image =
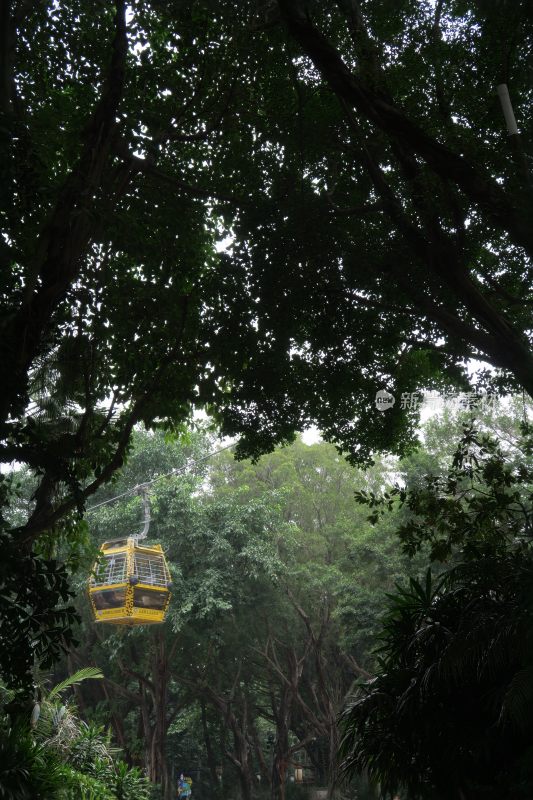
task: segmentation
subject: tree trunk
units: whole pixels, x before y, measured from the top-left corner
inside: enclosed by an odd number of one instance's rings
[[[167,715],[169,668],[164,631],[157,631],[154,644],[154,653],[152,670],[154,717],[154,723],[151,753],[153,781],[161,785],[163,800],[172,800],[172,787],[170,779],[166,754],[166,747],[168,726]]]
[[[250,731],[259,768],[259,772],[262,780],[269,786],[271,782],[271,774],[265,759],[263,751],[260,743],[255,721],[252,719],[250,723]]]
[[[293,686],[286,688],[281,692],[277,706],[272,695],[272,706],[276,727],[276,741],[274,747],[271,786],[271,800],[285,800],[287,771],[290,762],[291,754],[289,739],[289,728],[294,697]]]
[[[157,703],[155,710],[155,718],[151,746],[151,766],[152,780],[161,785],[163,800],[172,800],[172,787],[169,779],[167,759],[166,758],[166,736],[167,732],[166,719],[166,706],[162,706]]]
[[[144,766],[149,779],[152,780],[151,742],[153,734],[150,716],[149,696],[143,682],[139,681],[140,701],[140,713],[142,724],[143,734]]]
[[[124,751],[128,750],[123,723],[123,718],[113,708],[113,702],[105,682],[102,682],[102,689],[107,704],[111,712],[111,724],[115,737],[120,748]]]
[[[231,726],[234,739],[234,744],[236,759],[233,763],[239,764],[239,777],[241,789],[241,796],[242,800],[251,800],[252,796],[253,778],[249,755],[250,755],[250,749],[248,741],[248,710],[247,699],[243,696],[242,716],[240,726],[236,717],[232,714]]]
[[[211,781],[211,791],[214,797],[220,796],[221,792],[220,780],[216,770],[216,759],[213,751],[211,737],[209,731],[205,701],[202,698],[201,705],[201,718],[204,742],[206,750],[207,760]]]
[[[241,800],[252,800],[252,793],[253,779],[251,771],[248,764],[245,768],[239,771],[239,776],[241,792]]]
[[[289,758],[288,754],[289,748],[288,738],[280,740],[278,737],[274,750],[274,754],[272,771],[271,790],[271,800],[285,800],[286,791],[286,783],[287,771],[289,764]]]
[[[222,715],[226,726],[231,730],[233,739],[233,751],[226,750],[226,756],[236,768],[238,772],[242,800],[252,800],[253,779],[252,766],[250,762],[250,749],[248,727],[249,712],[247,695],[242,690],[237,692],[237,686],[240,670],[239,668],[233,689],[228,697],[219,694],[210,686],[204,687],[204,694],[209,699]],[[238,709],[236,714],[233,709]]]
[[[335,796],[338,782],[338,758],[339,742],[338,731],[335,718],[330,721],[329,742],[328,778],[328,800],[333,800]]]

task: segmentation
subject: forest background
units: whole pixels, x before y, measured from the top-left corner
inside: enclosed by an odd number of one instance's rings
[[[76,641],[48,678],[54,684],[87,665],[99,669],[103,677],[75,686],[71,701],[87,727],[84,734],[91,742],[84,767],[99,777],[92,760],[97,742],[120,747],[120,759],[148,776],[153,792],[172,798],[180,771],[192,776],[197,796],[228,798],[307,797],[313,787],[324,787],[330,796],[378,797],[378,785],[359,772],[348,787],[341,772],[339,718],[360,682],[370,679],[378,666],[376,652],[391,591],[424,574],[431,563],[437,576],[450,558],[433,552],[427,541],[415,553],[397,533],[416,514],[397,503],[382,515],[355,500],[365,495],[381,496],[396,485],[414,493],[426,485],[428,475],[445,476],[457,441],[473,413],[447,410],[424,423],[418,448],[405,458],[381,457],[369,468],[353,468],[331,444],[296,442],[254,462],[236,461],[229,449],[209,457],[221,447],[202,425],[178,437],[136,430],[131,455],[114,482],[101,490],[75,537],[42,539],[42,553],[67,563],[80,620],[74,631]],[[86,593],[87,578],[101,541],[141,530],[143,513],[136,487],[150,480],[151,520],[149,540],[163,543],[173,580],[171,607],[165,625],[132,630],[94,623]],[[516,449],[525,408],[520,398],[481,416],[478,425]],[[24,517],[36,478],[25,472],[19,474],[20,500],[12,522]]]

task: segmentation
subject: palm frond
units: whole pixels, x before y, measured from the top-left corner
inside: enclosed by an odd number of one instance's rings
[[[501,705],[500,722],[507,722],[522,728],[525,730],[530,722],[530,713],[533,696],[533,669],[529,665],[516,672],[506,689]]]
[[[86,667],[79,670],[55,686],[48,692],[47,697],[49,701],[58,696],[67,689],[88,679],[101,679],[104,677],[102,672],[98,668],[92,667]]]

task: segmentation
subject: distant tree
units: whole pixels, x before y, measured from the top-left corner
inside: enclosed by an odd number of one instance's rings
[[[338,790],[337,717],[355,678],[369,675],[374,666],[370,652],[384,605],[382,593],[404,574],[408,561],[399,551],[391,520],[381,520],[374,527],[366,520],[367,512],[354,502],[353,491],[358,486],[381,488],[386,461],[366,471],[352,468],[330,444],[306,445],[300,441],[275,451],[256,463],[235,460],[228,450],[186,472],[158,480],[150,487],[152,511],[150,538],[164,543],[173,575],[173,596],[167,623],[155,630],[114,631],[112,627],[93,625],[83,594],[76,603],[82,617],[79,647],[71,649],[73,665],[93,659],[107,676],[100,686],[83,687],[83,711],[97,722],[108,708],[115,737],[133,764],[145,767],[152,780],[171,792],[170,757],[190,763],[200,758],[209,770],[202,783],[213,796],[235,784],[246,799],[262,788],[270,790],[273,800],[282,800],[296,758],[305,757],[322,785],[329,785],[332,798]],[[213,445],[199,431],[177,441],[159,433],[137,432],[129,459],[113,487],[102,487],[94,502],[100,503],[199,457]],[[134,493],[97,508],[88,517],[92,536],[99,541],[139,529],[141,517],[140,499]],[[225,775],[221,786],[216,770],[221,764]],[[84,590],[84,574],[74,585]]]
[[[393,520],[382,518],[373,526],[368,522],[366,510],[354,504],[355,489],[369,486],[377,491],[392,479],[393,464],[383,459],[367,470],[352,468],[331,444],[322,443],[308,446],[298,439],[293,445],[263,457],[258,463],[238,462],[221,453],[210,471],[215,494],[228,495],[243,503],[272,491],[279,493],[280,513],[289,527],[286,535],[278,538],[278,550],[285,567],[277,597],[265,616],[258,610],[249,626],[253,632],[255,658],[262,658],[263,667],[256,679],[262,687],[265,696],[260,713],[273,727],[275,734],[272,749],[271,791],[273,800],[284,800],[289,769],[302,754],[314,770],[317,782],[328,787],[328,797],[337,797],[340,790],[337,752],[339,743],[337,719],[355,679],[368,677],[374,666],[371,653],[379,618],[384,608],[383,590],[390,589],[408,568],[408,560],[402,556],[393,533]]]
[[[152,510],[149,538],[164,544],[172,575],[172,599],[166,624],[149,631],[141,629],[118,633],[110,626],[94,627],[85,596],[78,602],[83,619],[84,644],[71,654],[78,663],[92,656],[107,674],[98,700],[112,704],[112,722],[116,738],[145,769],[152,782],[161,785],[164,799],[173,797],[168,756],[169,731],[182,713],[207,702],[228,727],[228,743],[219,756],[232,762],[236,777],[248,798],[255,778],[247,738],[255,717],[255,696],[252,687],[253,667],[247,664],[253,618],[273,599],[276,575],[282,568],[274,543],[280,534],[278,505],[264,497],[240,504],[232,498],[211,496],[204,488],[208,463],[204,461],[197,466],[155,482],[150,490]],[[191,433],[188,440],[170,441],[161,433],[136,432],[131,456],[115,487],[102,490],[97,501],[104,502],[106,497],[187,465],[192,455],[200,459],[213,444],[204,433]],[[140,528],[141,514],[139,497],[131,496],[101,507],[90,515],[92,534],[99,540],[134,532]],[[216,762],[209,764],[215,778],[209,791],[217,792]],[[242,705],[248,703],[251,708],[241,716]],[[238,680],[233,695],[230,687]]]

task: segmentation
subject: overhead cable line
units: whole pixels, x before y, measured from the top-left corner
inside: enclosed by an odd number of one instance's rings
[[[218,454],[234,447],[236,442],[211,452],[204,456],[175,469],[168,473],[156,477],[151,480],[135,486],[128,490],[118,495],[96,504],[87,509],[85,513],[89,513],[103,506],[129,495],[138,493],[140,488],[144,488],[150,486],[158,481],[184,472]]]

